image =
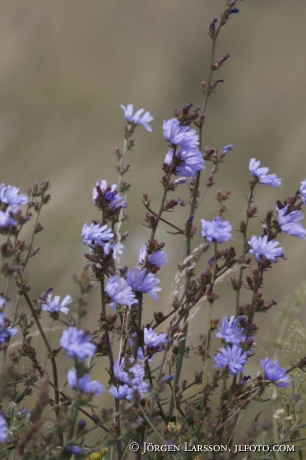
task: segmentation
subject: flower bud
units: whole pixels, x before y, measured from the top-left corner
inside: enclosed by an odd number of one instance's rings
[[[215,70],[219,69],[230,56],[228,53],[227,54],[217,59],[217,61],[215,61],[212,65],[212,69]]]
[[[217,80],[210,85],[210,92],[211,94],[214,90],[215,91],[216,88],[218,83],[223,82],[225,81],[223,79],[219,79]]]
[[[205,94],[206,93],[207,85],[205,81],[204,80],[201,84],[200,89],[201,87],[201,91]]]
[[[218,18],[214,18],[211,23],[209,27],[208,33],[212,39],[215,36],[216,30],[215,26],[218,21]]]

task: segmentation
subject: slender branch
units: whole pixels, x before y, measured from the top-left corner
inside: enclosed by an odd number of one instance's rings
[[[178,227],[166,220],[161,217],[159,217],[159,221],[160,220],[170,226],[175,229],[179,232],[183,234],[184,234],[184,231],[182,230]],[[145,206],[148,211],[156,217],[157,215],[149,206]]]
[[[215,51],[216,43],[221,27],[221,20],[213,38],[212,39],[212,45],[210,59],[210,68],[208,77],[207,82],[207,87],[205,96],[201,110],[201,113],[204,114],[206,110],[209,96],[210,96],[210,86],[212,81],[213,69],[213,65],[215,58]],[[185,322],[183,330],[183,338],[180,343],[178,356],[175,375],[175,383],[178,384],[179,383],[182,366],[186,344],[186,342],[188,331],[188,323],[186,317]],[[199,190],[200,185],[201,171],[197,171],[196,178],[194,189],[190,211],[189,218],[191,219],[195,215],[197,207],[197,201]],[[189,256],[191,252],[191,236],[187,234],[186,239],[186,256]],[[202,128],[202,124],[199,128],[199,149],[202,150],[202,136],[203,132]],[[173,397],[170,402],[169,415],[170,417],[172,415],[173,407]],[[186,289],[188,290],[190,279],[189,275],[187,273],[186,278]]]
[[[35,310],[29,297],[27,293],[25,291],[23,294],[28,305],[30,309],[35,322],[39,331],[44,342],[48,352],[48,356],[51,361],[53,378],[55,395],[55,402],[56,406],[59,406],[59,402],[58,377],[56,362],[55,358],[53,354],[53,351],[45,334]],[[57,408],[56,412],[57,418],[59,415],[59,411]]]
[[[247,208],[246,215],[245,228],[243,232],[243,250],[241,258],[241,261],[242,265],[240,269],[237,284],[238,288],[236,292],[236,317],[238,313],[239,304],[240,300],[240,293],[242,285],[242,277],[244,268],[243,263],[244,265],[245,258],[247,251],[247,232],[249,220],[250,218],[249,213],[253,199],[254,187],[251,187],[247,202]]]
[[[170,182],[171,177],[174,166],[172,164],[169,172],[166,179],[166,185],[164,186],[164,190],[161,202],[160,208],[155,220],[154,226],[152,229],[150,238],[150,242],[154,239],[158,224],[161,219],[161,215],[162,215],[166,198],[168,191],[167,186]],[[176,150],[176,145],[173,150],[173,156],[175,156]]]
[[[36,235],[35,231],[38,221],[42,207],[44,203],[43,202],[44,195],[41,196],[41,202],[40,200],[39,206],[37,210],[36,218],[35,220],[34,229],[32,233],[30,244],[27,249],[27,254],[26,258],[24,262],[24,268],[26,267],[28,260],[29,260],[33,245],[35,236]]]
[[[113,375],[114,369],[114,359],[108,332],[107,327],[105,330],[105,335],[107,343],[108,350],[109,352],[109,358],[110,368]],[[106,317],[106,306],[104,286],[104,273],[100,281],[100,290],[102,310],[104,317]],[[120,415],[118,415],[119,409],[119,400],[116,398],[114,398],[115,412],[116,412],[115,419],[118,429],[118,433],[120,437],[121,434],[120,419]],[[117,443],[118,458],[121,459],[122,455],[122,448],[121,441],[117,439],[116,445]]]

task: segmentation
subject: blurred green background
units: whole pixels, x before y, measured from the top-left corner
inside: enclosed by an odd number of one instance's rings
[[[42,246],[41,253],[31,261],[29,271],[32,286],[31,297],[35,298],[46,288],[53,286],[55,294],[77,296],[77,290],[71,279],[71,272],[81,269],[85,263],[84,254],[86,250],[80,236],[83,223],[100,217],[90,198],[95,181],[105,180],[116,184],[114,147],[122,147],[124,119],[120,104],[134,103],[135,109],[143,107],[151,112],[155,118],[151,135],[140,126],[135,132],[136,148],[127,158],[132,170],[125,178],[134,185],[128,196],[130,220],[123,227],[131,233],[122,262],[132,267],[137,263],[139,249],[149,237],[149,231],[141,225],[145,211],[141,202],[142,193],[147,193],[152,198],[152,208],[157,209],[161,194],[161,168],[167,149],[161,130],[163,120],[171,117],[174,109],[191,102],[198,108],[202,103],[201,82],[207,79],[211,41],[206,32],[211,20],[221,14],[225,2],[220,0],[130,1],[27,0],[1,3],[0,8],[0,133],[1,181],[18,186],[23,191],[34,183],[44,179],[50,179],[52,200],[44,210],[40,220],[46,230],[36,237],[36,245]],[[248,164],[251,157],[259,159],[284,181],[281,189],[258,187],[255,200],[260,216],[252,222],[252,230],[260,235],[262,219],[267,211],[274,208],[276,200],[295,193],[306,174],[305,149],[306,126],[305,83],[306,55],[304,50],[306,3],[302,0],[293,1],[239,1],[240,14],[233,16],[222,30],[217,45],[216,57],[229,53],[231,57],[214,77],[225,79],[209,101],[204,132],[204,144],[219,148],[226,144],[234,143],[234,150],[228,155],[217,176],[217,183],[203,201],[195,222],[199,226],[199,218],[211,219],[218,208],[213,197],[218,189],[233,189],[226,216],[235,228],[245,214],[245,196],[248,190]],[[267,275],[264,292],[266,300],[283,301],[305,276],[305,242],[282,234],[279,239],[288,260],[279,262]],[[145,320],[150,321],[154,309],[168,311],[170,285],[181,257],[183,241],[181,237],[167,235],[165,226],[161,225],[156,238],[166,243],[165,250],[172,261],[167,268],[160,271],[162,292],[157,302],[145,301]],[[225,281],[218,289],[222,298],[216,303],[214,316],[233,313],[232,294]],[[196,342],[198,334],[205,332],[205,308],[190,327],[191,341]],[[98,293],[92,295],[88,325],[94,326],[100,310]],[[168,217],[181,226],[187,220],[188,208],[181,208]],[[273,312],[269,311],[269,320],[263,318],[262,334],[271,332]],[[173,196],[188,198],[182,186]],[[260,356],[256,356],[253,367],[248,372],[256,373]],[[239,233],[234,233],[237,251],[241,245]],[[107,382],[96,366],[94,376]],[[57,347],[59,332],[55,332],[53,345]],[[198,357],[189,366],[201,365]],[[46,314],[45,326],[50,324]],[[27,309],[23,302],[20,309]],[[204,259],[201,268],[206,266]]]

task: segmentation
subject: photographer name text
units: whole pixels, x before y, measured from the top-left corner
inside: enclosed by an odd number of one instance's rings
[[[128,449],[133,452],[137,452],[141,449],[141,454],[144,455],[151,452],[222,452],[231,452],[235,453],[244,452],[295,452],[295,446],[293,445],[278,444],[272,445],[240,445],[242,444],[229,446],[225,445],[191,445],[187,442],[181,445],[179,444],[169,444],[159,445],[148,442],[144,442],[141,447],[137,442],[131,442]]]

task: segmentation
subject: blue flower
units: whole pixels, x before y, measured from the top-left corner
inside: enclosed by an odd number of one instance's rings
[[[97,396],[103,393],[104,389],[102,384],[96,380],[90,381],[90,375],[86,374],[79,378],[77,378],[77,373],[75,369],[71,369],[67,374],[67,380],[70,386],[73,390],[77,390],[87,394],[92,394],[93,396]]]
[[[8,434],[7,424],[5,419],[0,413],[0,442],[4,443],[7,440]]]
[[[105,243],[104,247],[103,245],[104,254],[107,255],[112,250],[113,252],[112,256],[114,260],[119,260],[120,258],[119,256],[123,254],[124,248],[124,244],[122,243],[113,244],[109,243]]]
[[[4,313],[2,312],[0,312],[0,344],[4,344],[8,342],[9,341],[10,337],[14,336],[18,333],[18,329],[7,325],[7,321],[5,320]]]
[[[70,327],[70,328],[64,331],[60,340],[60,345],[66,352],[69,357],[73,359],[78,359],[82,361],[89,357],[93,357],[95,353],[96,348],[94,344],[92,343],[92,339],[90,335],[86,335],[83,330],[78,330],[74,327]]]
[[[43,304],[42,309],[51,312],[51,313],[60,311],[65,314],[68,314],[69,310],[66,306],[72,303],[72,298],[70,295],[66,295],[60,304],[60,296],[55,296],[53,301],[52,299],[52,295],[50,293],[48,296],[48,300]]]
[[[234,14],[239,13],[239,9],[235,7],[231,8],[231,9],[227,11],[225,15],[226,19],[228,19],[231,14]]]
[[[176,150],[175,155],[173,149],[170,149],[167,154],[164,162],[170,167],[173,162],[173,167],[172,174],[189,177],[194,177],[197,172],[205,169],[203,157],[201,153],[198,149],[182,149]]]
[[[23,194],[18,195],[19,190],[20,189],[16,187],[11,185],[7,186],[6,187],[4,183],[0,183],[0,201],[8,206],[16,207],[17,206],[23,204],[27,204],[29,200],[28,199],[26,195],[21,195]]]
[[[115,398],[120,399],[126,399],[130,401],[132,398],[133,391],[135,388],[142,397],[148,390],[149,386],[144,380],[143,381],[145,373],[143,366],[139,364],[135,364],[128,369],[128,372],[124,370],[125,363],[123,359],[120,364],[117,360],[114,365],[114,375],[119,382],[123,384],[118,386],[119,387],[112,386],[109,391]]]
[[[257,262],[262,262],[264,257],[272,262],[277,263],[277,257],[281,257],[283,254],[283,248],[279,247],[279,248],[275,247],[280,243],[276,241],[268,241],[268,236],[266,235],[262,237],[253,235],[247,243],[251,246],[250,253],[253,253]]]
[[[189,126],[181,126],[180,121],[174,118],[163,122],[163,132],[165,140],[169,142],[175,149],[171,148],[168,152],[165,159],[165,164],[169,166],[173,165],[172,174],[189,177],[194,177],[197,172],[204,169],[204,160],[202,155],[198,148],[199,141],[199,137],[195,130],[190,128]]]
[[[215,241],[220,244],[225,241],[231,240],[232,235],[231,233],[232,227],[229,221],[222,222],[221,217],[217,217],[213,218],[212,222],[207,221],[203,219],[201,219],[202,230],[201,234],[204,239],[205,237],[208,242]]]
[[[138,393],[143,397],[148,390],[149,389],[149,385],[144,381],[144,377],[145,373],[143,366],[139,364],[136,364],[129,369],[129,370],[132,375],[132,377],[131,382],[134,389],[137,389]]]
[[[16,208],[9,207],[4,211],[0,210],[0,229],[8,228],[9,227],[14,226],[14,227],[18,225],[18,222],[10,215],[15,212],[16,212]]]
[[[143,364],[145,360],[150,363],[153,362],[153,356],[149,357],[151,358],[145,357],[145,356],[144,352],[146,351],[146,347],[142,348],[143,347],[138,347],[137,354],[137,358],[140,363]],[[152,355],[152,353],[149,354]]]
[[[166,264],[168,263],[168,258],[164,251],[160,250],[161,251],[157,251],[149,255],[148,260],[149,264],[152,266],[161,267]]]
[[[280,227],[283,232],[296,237],[304,239],[306,238],[306,229],[298,222],[304,218],[304,214],[298,210],[288,213],[288,204],[284,208],[280,209],[276,207],[278,214],[278,220]]]
[[[301,185],[299,190],[301,199],[304,204],[306,204],[306,178],[305,180],[301,182]]]
[[[123,358],[119,364],[119,360],[115,361],[113,368],[113,372],[116,379],[120,382],[125,384],[129,384],[130,383],[130,379],[128,373],[124,370],[125,364],[125,362]]]
[[[209,27],[209,32],[212,37],[215,35],[215,26],[218,21],[218,18],[214,18],[211,23]]]
[[[144,378],[145,373],[144,368],[142,365],[138,364],[134,364],[129,370],[129,371],[131,375],[131,383],[132,381],[133,385],[138,386],[139,384]]]
[[[168,382],[174,380],[175,376],[174,374],[170,374],[168,375],[163,377],[162,380],[164,382]]]
[[[91,223],[89,226],[85,223],[82,230],[83,243],[91,247],[95,244],[102,246],[106,243],[110,241],[115,236],[111,229],[107,227],[107,225],[100,226],[100,224]]]
[[[244,328],[240,327],[240,317],[235,318],[233,315],[229,320],[226,315],[222,319],[220,327],[218,325],[219,332],[216,333],[216,337],[224,339],[228,343],[234,344],[238,344],[244,341],[246,337],[245,330]]]
[[[221,151],[221,155],[224,155],[233,149],[233,145],[231,144],[224,146]]]
[[[264,371],[265,377],[272,382],[278,387],[288,387],[289,385],[289,377],[290,376],[286,375],[286,370],[280,367],[276,360],[271,360],[267,357],[264,359],[259,361]]]
[[[67,450],[70,455],[77,455],[77,456],[82,454],[83,452],[82,448],[78,446],[69,446],[68,445]]]
[[[139,262],[140,264],[144,264],[145,260],[147,256],[147,248],[145,244],[144,247],[143,245],[139,252]]]
[[[0,344],[2,344],[7,343],[10,337],[17,335],[18,331],[18,329],[10,326],[6,327],[8,328],[0,329]]]
[[[146,130],[150,132],[153,130],[149,124],[154,118],[148,111],[143,114],[144,110],[145,109],[139,109],[133,116],[133,104],[128,104],[127,107],[120,105],[124,112],[124,115],[126,119],[130,124],[139,125],[143,125]]]
[[[147,269],[141,269],[136,267],[131,272],[129,269],[127,276],[127,281],[129,285],[130,285],[134,292],[141,292],[149,294],[153,300],[156,300],[158,297],[156,293],[162,289],[154,286],[160,282],[160,281],[155,275],[151,273],[147,273]]]
[[[114,386],[114,385],[110,387],[109,392],[114,398],[119,399],[126,399],[131,400],[132,398],[133,390],[126,384],[122,385],[117,386],[119,387]]]
[[[160,268],[168,262],[168,260],[167,256],[164,251],[160,250],[149,255],[148,260],[148,262],[150,266],[155,266]],[[140,249],[139,256],[139,262],[140,264],[144,264],[147,254],[147,248],[145,245]]]
[[[176,146],[180,145],[183,150],[191,150],[196,149],[199,144],[199,137],[196,130],[192,129],[188,126],[181,126],[180,121],[174,118],[163,122],[163,133],[165,140],[171,144]]]
[[[144,360],[145,360],[150,363],[153,361],[153,357],[147,358],[145,357],[144,353],[146,349],[145,345],[144,347],[138,347],[137,352],[137,358],[140,363],[143,364]],[[134,339],[136,335],[136,333],[134,333],[131,335],[133,336],[128,338],[128,343],[130,347],[134,347],[135,345],[135,343]]]
[[[214,367],[219,367],[223,368],[228,366],[231,375],[235,376],[239,372],[243,372],[243,367],[247,360],[247,353],[242,350],[238,345],[234,344],[233,346],[228,346],[219,350],[214,358],[216,365],[215,363]]]
[[[187,182],[187,178],[183,176],[183,177],[177,179],[173,181],[171,185],[175,188],[179,185],[181,184],[185,184]]]
[[[102,179],[101,183],[97,182],[93,190],[92,196],[94,204],[96,204],[101,201],[107,206],[111,208],[118,209],[125,208],[128,206],[126,200],[120,194],[117,190],[117,185],[113,184],[112,186],[108,186],[106,181]]]
[[[115,304],[125,305],[130,306],[139,302],[135,299],[135,295],[131,288],[130,284],[123,278],[117,275],[114,275],[109,278],[107,283],[105,287],[106,292],[112,301],[110,305],[112,309]]]
[[[258,161],[254,158],[253,157],[250,161],[249,166],[249,170],[253,176],[257,178],[259,182],[260,183],[268,186],[279,187],[281,184],[282,180],[275,175],[277,174],[267,174],[270,168],[264,167],[259,168],[260,164],[260,163],[259,159]]]
[[[168,336],[166,333],[162,333],[158,334],[151,328],[144,327],[144,344],[148,347],[149,347],[155,351],[160,351],[164,348],[161,348],[166,345],[168,341]]]

